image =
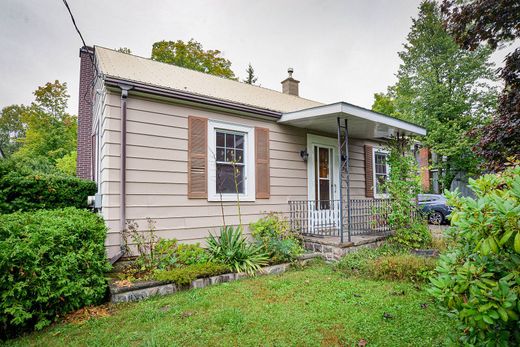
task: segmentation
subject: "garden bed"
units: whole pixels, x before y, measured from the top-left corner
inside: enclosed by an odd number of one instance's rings
[[[114,303],[136,301],[142,300],[152,296],[172,294],[181,291],[197,288],[203,288],[215,284],[235,281],[250,276],[245,273],[232,273],[234,272],[208,277],[195,279],[188,285],[180,285],[173,283],[169,283],[162,281],[137,281],[133,282],[112,280],[109,286],[110,290],[110,301]],[[283,273],[291,267],[291,262],[264,267],[257,271],[257,275],[266,275]],[[307,253],[298,258],[297,263],[303,265],[311,259],[321,257],[319,253]]]

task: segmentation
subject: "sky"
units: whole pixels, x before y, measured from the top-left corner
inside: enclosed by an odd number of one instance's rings
[[[257,85],[281,91],[281,81],[287,77],[287,67],[293,67],[293,77],[300,80],[300,96],[325,103],[344,101],[368,108],[372,105],[374,93],[383,91],[396,81],[395,75],[400,63],[397,53],[402,49],[419,4],[420,0],[294,0],[265,0],[261,1],[239,0],[188,1],[166,0],[68,0],[77,23],[88,45],[97,45],[109,48],[127,47],[136,55],[150,58],[152,43],[163,40],[188,40],[193,38],[201,43],[205,49],[220,49],[224,57],[232,61],[232,69],[238,77],[245,78],[247,65],[251,63],[258,78]],[[62,0],[0,0],[0,108],[13,104],[27,104],[33,101],[33,91],[39,86],[57,79],[68,84],[70,97],[68,112],[77,114],[79,70],[79,49],[82,45]]]

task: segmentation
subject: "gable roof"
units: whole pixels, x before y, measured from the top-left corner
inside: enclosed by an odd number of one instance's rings
[[[196,95],[205,96],[225,101],[278,112],[292,112],[322,105],[321,103],[269,89],[240,82],[152,60],[96,46],[95,51],[96,59],[100,72],[104,75],[119,79]]]

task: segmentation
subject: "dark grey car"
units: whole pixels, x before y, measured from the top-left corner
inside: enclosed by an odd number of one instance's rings
[[[452,208],[447,205],[447,199],[443,195],[435,194],[418,194],[418,203],[421,208],[423,212],[428,218],[428,222],[432,224],[442,224],[448,222],[447,217],[450,215]]]

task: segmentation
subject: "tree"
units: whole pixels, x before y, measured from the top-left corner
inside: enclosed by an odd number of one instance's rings
[[[204,50],[201,44],[193,39],[190,39],[187,43],[181,40],[173,41],[161,41],[153,43],[151,59],[162,62],[214,75],[231,79],[236,79],[234,72],[231,69],[231,62],[221,56],[221,51],[217,50]]]
[[[17,159],[34,159],[43,160],[43,157],[53,165],[56,160],[65,156],[76,150],[77,122],[76,117],[65,112],[66,107],[69,96],[67,93],[67,85],[56,80],[55,82],[46,84],[40,87],[34,92],[35,100],[31,105],[23,108],[24,112],[19,115],[25,129],[25,133],[23,137],[19,138],[21,145],[20,149],[12,155]]]
[[[467,136],[468,130],[485,123],[487,115],[496,108],[496,91],[490,84],[495,78],[489,58],[491,50],[485,47],[481,47],[471,52],[461,49],[444,27],[439,7],[433,0],[425,0],[420,4],[418,17],[414,20],[403,51],[398,54],[402,61],[397,74],[398,82],[389,88],[388,98],[392,99],[395,110],[392,114],[402,119],[416,123],[426,128],[428,133],[423,142],[441,157],[447,158],[431,164],[443,172],[443,188],[449,188],[452,180],[459,171],[470,175],[478,173],[479,161],[471,149],[477,140]]]
[[[487,45],[495,50],[504,44],[513,42],[520,37],[520,2],[516,0],[498,0],[494,1],[480,0],[473,0],[460,3],[452,0],[445,0],[442,5],[442,10],[446,17],[445,23],[449,32],[453,35],[460,46],[471,51],[476,51]],[[484,167],[491,170],[501,170],[512,157],[520,155],[520,50],[518,46],[514,51],[508,54],[505,59],[505,66],[499,70],[500,77],[504,82],[504,87],[501,93],[497,112],[489,123],[477,126],[470,134],[478,139],[473,148],[478,155],[485,159]]]
[[[396,116],[396,110],[395,101],[389,94],[381,93],[375,93],[374,96],[374,102],[372,106],[372,110],[389,116]]]
[[[0,151],[5,158],[9,158],[12,154],[18,150],[21,145],[20,138],[25,137],[25,127],[21,117],[26,111],[26,107],[22,105],[11,105],[2,109],[0,119]]]
[[[131,54],[131,50],[129,48],[125,47],[121,47],[116,50],[116,51],[127,54]]]
[[[242,81],[248,84],[255,84],[258,78],[255,76],[253,67],[252,66],[250,62],[247,69],[246,68],[247,77]]]

